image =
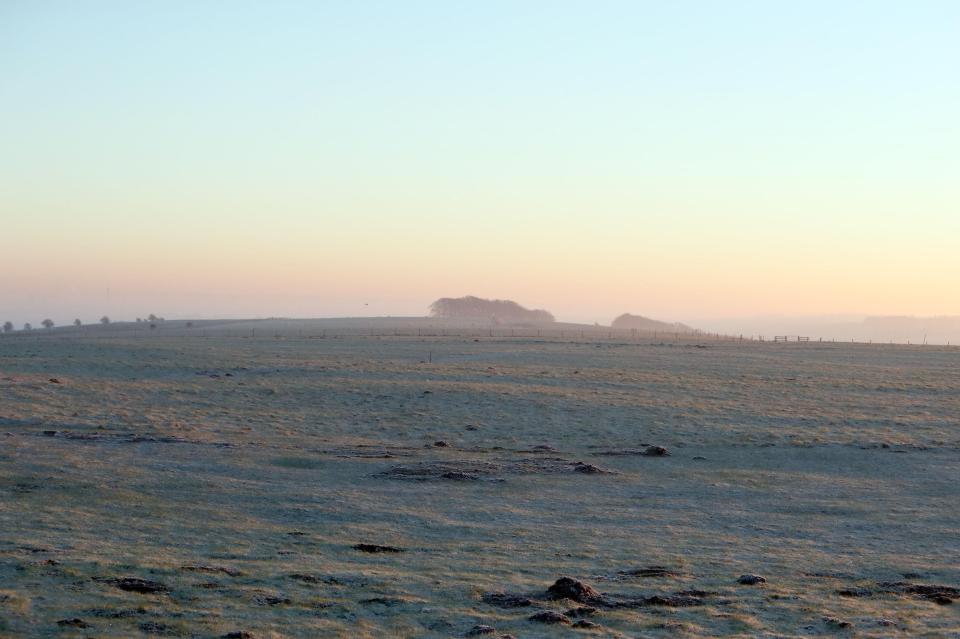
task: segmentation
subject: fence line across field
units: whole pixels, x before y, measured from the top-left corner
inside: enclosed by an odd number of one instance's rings
[[[837,343],[870,344],[895,344],[890,342],[868,340],[820,338],[794,335],[731,335],[698,331],[690,332],[648,331],[636,329],[576,328],[491,327],[485,328],[403,327],[335,327],[318,329],[313,327],[249,328],[240,329],[168,326],[158,323],[154,329],[139,325],[119,327],[110,327],[94,325],[53,329],[36,329],[28,332],[20,331],[0,335],[0,340],[11,339],[126,339],[159,338],[179,339],[190,338],[217,339],[298,339],[385,338],[534,339],[600,342],[636,342],[684,344],[749,342],[775,344],[833,344]],[[929,345],[926,340],[917,342],[905,341],[900,345]]]
[[[386,328],[380,327],[365,328],[339,327],[319,329],[313,328],[288,328],[208,329],[201,327],[165,327],[159,325],[155,328],[127,327],[115,329],[99,326],[45,330],[21,331],[1,336],[12,339],[69,339],[79,337],[97,339],[146,338],[166,337],[175,338],[292,338],[317,339],[351,337],[493,338],[612,340],[625,341],[647,340],[670,341],[747,341],[757,338],[704,332],[641,331],[636,329],[561,329],[514,327],[473,328],[411,327]]]

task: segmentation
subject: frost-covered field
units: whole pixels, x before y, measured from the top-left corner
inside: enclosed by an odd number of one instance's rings
[[[113,637],[459,637],[492,629],[486,636],[697,637],[960,637],[960,463],[960,350],[932,347],[736,343],[670,344],[447,338],[251,339],[142,338],[136,339],[0,339],[0,636]],[[547,590],[562,576],[592,587]],[[744,574],[761,575],[766,583],[739,584]]]

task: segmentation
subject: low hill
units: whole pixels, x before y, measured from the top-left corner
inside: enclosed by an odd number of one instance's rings
[[[625,313],[613,320],[611,327],[615,329],[627,329],[647,331],[667,331],[687,333],[694,332],[694,329],[681,323],[670,323],[652,319],[642,316]]]

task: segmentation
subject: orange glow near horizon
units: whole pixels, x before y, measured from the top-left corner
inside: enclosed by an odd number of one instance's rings
[[[684,323],[739,316],[857,314],[960,315],[955,279],[960,275],[960,181],[956,180],[960,94],[951,78],[958,51],[948,5],[926,10],[888,8],[866,22],[857,8],[823,4],[833,18],[826,25],[812,8],[701,6],[702,25],[676,7],[614,3],[603,16],[574,6],[565,13],[537,4],[473,7],[469,22],[445,6],[379,7],[380,17],[345,6],[298,4],[274,11],[247,5],[233,8],[226,28],[216,7],[186,3],[110,11],[108,2],[98,8],[46,10],[25,5],[0,10],[0,140],[0,270],[0,312],[19,322],[43,316],[245,316],[420,315],[436,297],[474,294],[549,309],[562,320],[606,322],[623,311]]]

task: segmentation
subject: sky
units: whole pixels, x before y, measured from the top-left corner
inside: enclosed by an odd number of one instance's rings
[[[381,2],[55,1],[0,0],[0,320],[131,318],[152,313],[172,317],[422,315],[436,297],[467,295],[513,299],[570,321],[608,322],[623,311],[688,323],[755,315],[960,315],[960,2],[775,1]]]

